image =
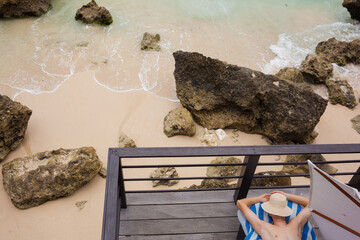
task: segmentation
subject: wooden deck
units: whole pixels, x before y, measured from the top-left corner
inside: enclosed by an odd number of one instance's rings
[[[237,209],[233,201],[233,191],[213,191],[209,192],[187,192],[165,193],[152,193],[140,194],[136,193],[127,195],[128,207],[125,209],[121,209],[120,214],[119,240],[166,240],[170,239],[179,240],[206,240],[211,239],[232,240],[236,239],[240,224],[237,217]],[[285,191],[306,196],[309,194],[309,189],[288,189],[283,191]],[[249,196],[258,196],[268,191],[261,190],[249,191]],[[320,232],[316,231],[317,235]]]

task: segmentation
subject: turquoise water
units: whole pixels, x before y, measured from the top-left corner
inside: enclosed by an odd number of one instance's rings
[[[174,64],[172,53],[177,50],[194,51],[238,65],[249,67],[269,73],[274,73],[284,66],[298,66],[308,53],[312,52],[318,42],[333,37],[343,40],[352,40],[360,37],[360,24],[350,19],[348,12],[341,6],[342,0],[256,0],[141,0],[123,1],[107,0],[97,1],[99,5],[109,9],[114,19],[114,23],[108,27],[85,25],[74,20],[75,12],[87,1],[75,1],[58,0],[53,3],[53,9],[39,18],[8,20],[0,20],[0,85],[36,94],[44,92],[53,92],[72,75],[85,71],[94,71],[94,81],[112,91],[122,92],[138,90],[151,92],[160,97],[176,101],[175,84],[173,76]],[[140,50],[141,37],[145,31],[161,35],[161,52],[145,52]],[[354,75],[356,70],[340,69],[339,72]]]

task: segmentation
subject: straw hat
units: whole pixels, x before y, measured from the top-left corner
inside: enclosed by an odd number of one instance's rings
[[[283,194],[277,193],[275,193],[270,196],[270,200],[269,201],[262,204],[261,206],[265,212],[275,215],[284,217],[288,216],[292,214],[293,210],[288,207],[287,206],[287,202],[286,198]]]

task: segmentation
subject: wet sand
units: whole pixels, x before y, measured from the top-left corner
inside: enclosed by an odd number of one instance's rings
[[[169,138],[163,133],[163,119],[170,110],[182,105],[178,102],[173,102],[160,98],[149,92],[139,91],[124,93],[113,92],[99,85],[93,81],[94,72],[90,71],[73,75],[54,93],[44,93],[37,95],[25,93],[19,95],[14,99],[34,110],[29,122],[25,138],[21,145],[3,161],[7,162],[17,157],[24,157],[43,151],[61,148],[73,148],[85,146],[94,146],[102,162],[106,165],[108,147],[117,147],[120,130],[134,139],[138,147],[147,147],[204,146],[197,136],[192,137],[180,136]],[[26,239],[100,239],[101,234],[103,205],[106,180],[97,175],[90,183],[70,196],[46,203],[40,206],[26,210],[19,210],[14,207],[4,189],[2,185],[0,188],[0,239],[13,240]],[[342,106],[329,104],[316,129],[320,133],[316,139],[315,144],[332,143],[360,143],[360,135],[351,126],[350,119],[360,113],[360,107],[350,110]],[[231,130],[226,130],[227,136],[224,141],[220,142],[220,146],[233,145],[267,145],[266,141],[259,135],[251,135],[239,132],[239,137],[235,138]],[[210,158],[195,159],[149,159],[147,163],[184,162],[209,162]],[[186,169],[178,169],[179,176],[190,176],[205,175],[206,168],[195,168],[190,171]],[[126,176],[137,177],[147,177],[152,169],[140,170],[125,172]],[[126,189],[146,189],[151,188],[151,182],[136,184],[127,184]],[[182,181],[172,188],[188,186],[193,183],[199,184],[201,181]],[[84,209],[80,210],[75,206],[76,202],[87,200]],[[276,156],[268,156],[260,161],[278,161]],[[353,171],[354,166],[341,167],[336,165],[342,171]],[[293,179],[293,184],[301,184],[307,181],[303,179]],[[2,88],[2,92],[11,94],[11,89]],[[359,99],[360,92],[357,88],[355,97]],[[131,164],[141,163],[137,160],[131,160]],[[198,133],[202,131],[203,127],[197,126]],[[333,156],[325,156],[329,161]],[[266,170],[259,167],[258,171]],[[129,165],[129,159],[124,163]],[[158,187],[162,189],[167,187]]]

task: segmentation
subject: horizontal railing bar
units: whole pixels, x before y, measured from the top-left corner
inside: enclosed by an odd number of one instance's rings
[[[303,145],[300,144],[296,145],[269,145],[247,146],[232,146],[210,147],[169,147],[147,148],[111,148],[112,151],[122,158],[141,158],[164,157],[186,157],[219,156],[238,156],[261,155],[275,155],[312,154],[331,154],[342,153],[346,154],[351,153],[359,153],[360,144],[315,144]]]
[[[125,178],[124,181],[155,181],[168,180],[166,181],[175,180],[187,180],[208,179],[225,179],[242,178],[243,176],[217,176],[212,177],[184,177],[164,178]],[[311,175],[307,174],[285,174],[281,175],[254,175],[253,178],[266,178],[285,177],[308,177]],[[334,176],[357,175],[360,175],[359,173],[355,172],[343,172],[341,173],[334,173],[328,174]]]
[[[178,167],[176,168],[185,167],[197,167],[218,166],[243,166],[247,164],[243,163],[232,163],[216,164],[212,164],[208,163],[210,164],[174,164],[154,165],[125,165],[121,167],[124,168],[152,168],[173,167]],[[315,164],[319,164],[317,165],[326,164],[339,164],[356,163],[360,162],[360,160],[338,160],[336,161],[315,161],[311,163]],[[273,165],[306,165],[309,163],[305,162],[272,162],[268,163],[258,163],[258,165],[266,166]]]
[[[339,164],[356,163],[360,163],[360,160],[335,160],[331,161],[314,161],[311,163],[319,165],[324,164]],[[306,165],[309,163],[305,162],[278,162],[280,163],[274,162],[270,162],[272,163],[258,163],[259,167],[261,164],[262,166],[275,165]]]
[[[208,163],[210,164],[174,164],[156,165],[126,165],[121,167],[124,168],[153,168],[170,167],[198,167],[217,166],[243,166],[247,164],[243,163],[230,163],[218,164],[214,164]]]
[[[177,192],[185,192],[204,191],[215,191],[220,190],[218,191],[225,190],[236,190],[239,188],[235,187],[231,187],[229,188],[212,188],[192,189],[179,189],[159,190],[136,190],[126,191],[125,193],[129,194],[140,193],[158,193]],[[249,188],[255,190],[258,189],[272,189],[291,188],[308,188],[311,186],[309,185],[295,185],[291,186],[281,186],[261,187],[251,187]]]

